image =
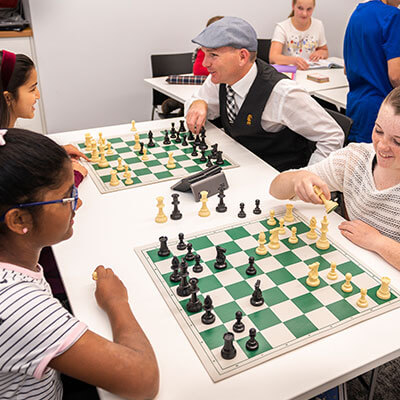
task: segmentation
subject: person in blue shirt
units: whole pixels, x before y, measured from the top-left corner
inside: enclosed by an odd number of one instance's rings
[[[347,114],[354,122],[348,140],[355,142],[372,142],[372,132],[379,108],[387,94],[395,87],[400,86],[400,12],[397,8],[400,4],[400,0],[371,0],[359,4],[351,16],[346,31],[344,42],[344,54],[345,66],[350,89],[347,99]]]

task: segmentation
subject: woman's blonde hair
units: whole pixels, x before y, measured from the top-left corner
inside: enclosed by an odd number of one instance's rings
[[[298,0],[292,0],[292,7],[294,7],[296,5],[297,1]],[[288,18],[290,18],[294,16],[294,10],[292,10],[292,12],[290,14]],[[316,0],[313,0],[314,6],[314,8],[316,4]]]
[[[392,106],[395,115],[400,115],[400,86],[394,89],[388,94],[383,103]]]

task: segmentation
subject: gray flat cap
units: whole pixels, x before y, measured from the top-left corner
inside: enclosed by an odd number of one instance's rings
[[[257,35],[253,27],[249,23],[242,19],[237,17],[225,17],[213,23],[206,28],[196,37],[191,41],[194,43],[207,48],[218,48],[228,46],[239,49],[244,48],[250,51],[257,51]]]

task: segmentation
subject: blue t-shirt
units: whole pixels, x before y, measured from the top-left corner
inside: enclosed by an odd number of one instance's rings
[[[347,76],[350,88],[347,100],[347,115],[353,119],[354,123],[348,139],[359,142],[371,142],[372,131],[382,101],[393,88],[388,77],[388,60],[400,57],[400,10],[393,6],[386,5],[379,0],[372,0],[366,3],[359,4],[350,19],[346,31],[344,45],[344,56]]]

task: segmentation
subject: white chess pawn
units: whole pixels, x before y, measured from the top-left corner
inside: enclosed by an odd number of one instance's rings
[[[130,185],[133,184],[133,180],[131,178],[131,172],[129,171],[128,170],[127,175],[125,182],[126,185]]]
[[[293,244],[297,244],[299,240],[296,235],[297,233],[297,229],[296,227],[292,227],[291,229],[292,235],[288,240],[289,243]]]
[[[284,226],[284,220],[282,217],[279,221],[279,233],[280,235],[284,235],[286,232],[286,230]]]
[[[123,165],[122,164],[122,159],[121,157],[116,161],[118,161],[118,165],[116,169],[118,170],[116,171],[123,171],[124,169]]]
[[[331,269],[330,270],[327,275],[327,278],[331,280],[336,280],[338,277],[338,275],[336,271],[336,263],[332,262],[330,266]]]
[[[276,221],[274,215],[275,217],[275,212],[274,210],[270,210],[270,216],[268,220],[267,219],[267,224],[272,226],[276,224]]]
[[[265,245],[266,241],[266,236],[264,232],[260,232],[258,239],[259,246],[255,249],[256,254],[261,255],[266,255],[268,252],[268,250]]]
[[[112,155],[113,153],[113,151],[111,147],[111,143],[109,141],[107,145],[107,150],[106,154],[108,155]]]
[[[317,239],[318,236],[316,232],[315,232],[317,225],[317,221],[315,217],[312,217],[310,221],[310,226],[309,224],[310,229],[311,230],[307,232],[306,237],[309,239],[313,240]]]
[[[143,152],[142,161],[147,161],[149,160],[149,156],[147,154],[147,148],[143,148]]]
[[[199,216],[202,217],[208,217],[210,214],[210,212],[207,206],[207,198],[208,192],[206,191],[201,191],[200,194],[201,198],[200,200],[202,204],[202,206],[198,213]],[[171,152],[170,154],[172,154]]]
[[[98,166],[101,168],[105,168],[109,166],[109,164],[105,156],[104,149],[100,154],[100,162],[99,160]]]
[[[351,273],[346,273],[345,276],[345,280],[346,280],[341,287],[341,290],[346,293],[349,293],[353,291],[353,287],[351,283],[352,275]]]
[[[362,308],[364,308],[368,307],[368,302],[366,298],[367,293],[367,289],[365,288],[361,288],[360,291],[361,297],[357,300],[356,305]]]
[[[119,181],[118,177],[117,176],[117,171],[115,170],[111,170],[110,172],[111,176],[110,185],[113,186],[118,186],[120,182]]]

